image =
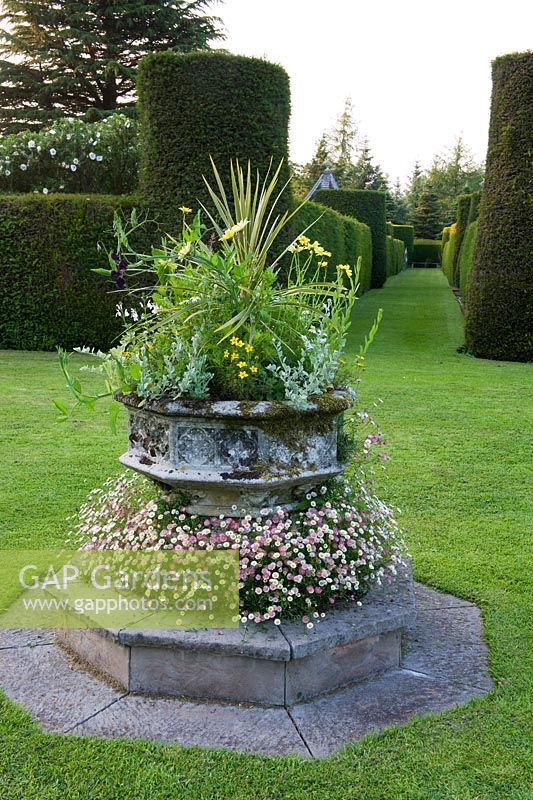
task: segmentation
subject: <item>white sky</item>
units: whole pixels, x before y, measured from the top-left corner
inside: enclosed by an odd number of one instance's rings
[[[442,2],[433,0],[228,0],[212,10],[224,20],[228,38],[222,46],[237,54],[259,56],[280,64],[290,73],[292,98],[291,157],[300,164],[310,160],[322,131],[331,127],[342,109],[347,96],[351,97],[360,133],[368,137],[374,158],[394,180],[398,175],[403,183],[417,158],[426,167],[434,154],[445,149],[461,133],[477,160],[485,159],[488,129],[491,83],[491,60],[499,54],[533,49],[533,2],[522,0],[453,0]]]

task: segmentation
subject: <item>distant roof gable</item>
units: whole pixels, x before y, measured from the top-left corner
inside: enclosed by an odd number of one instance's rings
[[[333,190],[338,190],[339,186],[331,170],[331,164],[328,160],[325,165],[324,170],[320,176],[306,196],[306,199],[311,199],[315,192],[320,189]]]

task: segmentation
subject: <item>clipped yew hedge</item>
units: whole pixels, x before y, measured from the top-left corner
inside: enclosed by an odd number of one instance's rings
[[[408,263],[411,263],[413,258],[414,242],[414,227],[411,225],[406,225],[389,223],[391,227],[390,229],[390,233],[394,238],[402,241],[407,250]]]
[[[365,224],[323,206],[315,202],[309,201],[300,209],[291,222],[289,234],[292,239],[301,231],[311,225],[306,235],[312,240],[316,240],[328,251],[332,253],[331,258],[326,259],[330,264],[324,275],[334,280],[336,276],[336,265],[341,264],[356,265],[359,255],[362,259],[361,272],[359,277],[360,289],[358,293],[362,294],[370,288],[372,268],[372,240],[370,228]]]
[[[314,196],[315,201],[336,210],[340,213],[354,218],[368,225],[372,234],[372,242],[373,254],[371,284],[371,288],[381,288],[387,277],[387,261],[385,193],[372,190],[319,190]]]
[[[120,332],[120,323],[115,313],[118,296],[109,292],[114,285],[90,271],[94,267],[107,266],[106,254],[97,252],[97,242],[103,241],[111,247],[113,243],[112,223],[114,209],[120,209],[127,215],[135,205],[139,209],[139,200],[128,196],[28,195],[0,196],[0,264],[2,287],[0,294],[0,349],[52,350],[58,346],[69,349],[83,345],[104,349],[109,347]]]
[[[455,252],[456,236],[456,223],[443,229],[441,247],[442,251],[441,255],[442,269],[451,286],[453,282],[453,273]]]
[[[455,241],[453,257],[452,285],[458,286],[459,282],[459,256],[463,240],[467,227],[471,204],[471,195],[460,195],[457,200],[457,215]]]
[[[430,239],[424,239],[418,238],[414,240],[413,260],[413,264],[424,265],[441,264],[441,249],[442,251],[441,241]]]
[[[468,225],[477,220],[479,215],[479,207],[481,199],[482,191],[475,191],[470,196],[470,205],[468,217]]]
[[[405,248],[403,240],[396,239],[391,236],[387,236],[386,246],[387,250],[387,277],[398,274],[402,269],[404,265],[404,250]]]
[[[533,208],[533,163],[531,157],[533,146],[533,52],[506,55],[496,59],[492,69],[493,87],[485,181],[479,210],[478,231],[468,291],[468,307],[466,321],[466,345],[472,353],[481,357],[517,361],[533,360],[533,286],[532,275],[533,227],[531,223]]]
[[[477,220],[469,224],[464,235],[458,261],[459,271],[459,285],[461,296],[466,306],[468,306],[469,283],[473,262],[474,248],[476,241],[478,229],[478,222]]]
[[[281,178],[283,183],[289,179],[288,145],[288,126],[290,110],[289,77],[283,68],[261,59],[238,56],[220,52],[198,52],[183,54],[167,51],[150,54],[140,61],[137,81],[140,128],[140,189],[149,205],[160,210],[160,215],[168,230],[181,223],[180,204],[196,210],[199,201],[209,205],[209,197],[202,176],[213,182],[210,155],[214,160],[225,187],[229,187],[230,159],[238,159],[243,163],[249,161],[264,177],[272,161],[275,167],[284,160]],[[291,204],[287,191],[284,196],[287,207]]]

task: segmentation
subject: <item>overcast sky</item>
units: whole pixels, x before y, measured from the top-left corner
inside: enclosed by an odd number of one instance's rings
[[[350,95],[361,134],[369,138],[374,158],[393,179],[399,176],[403,183],[417,158],[425,167],[435,153],[447,148],[460,133],[479,161],[486,156],[491,84],[490,61],[499,54],[533,49],[533,3],[522,0],[449,0],[440,3],[435,0],[321,0],[227,0],[215,10],[226,25],[227,39],[224,46],[233,53],[264,57],[285,67],[291,79],[292,109],[290,138],[292,159],[302,164],[310,159],[322,131],[332,126],[343,107],[346,97]]]

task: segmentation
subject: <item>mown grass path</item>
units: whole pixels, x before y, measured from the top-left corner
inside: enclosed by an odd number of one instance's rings
[[[385,289],[368,293],[358,302],[350,341],[355,351],[380,306],[385,310],[382,325],[368,357],[359,400],[373,411],[388,436],[393,459],[380,480],[383,497],[403,509],[402,519],[418,579],[476,602],[482,607],[495,686],[490,695],[449,712],[419,720],[354,744],[327,760],[312,762],[297,758],[262,758],[196,748],[184,749],[147,742],[108,741],[41,734],[25,713],[0,699],[0,799],[5,800],[170,800],[248,799],[333,800],[531,800],[528,724],[530,720],[531,650],[531,493],[531,366],[474,360],[455,351],[462,341],[461,314],[440,270],[407,271],[390,280]],[[122,439],[110,437],[104,421],[97,417],[66,425],[56,424],[50,397],[61,392],[61,380],[53,354],[0,353],[0,497],[0,547],[41,546],[63,542],[66,515],[73,512],[90,488],[117,470],[116,457],[123,447]]]

